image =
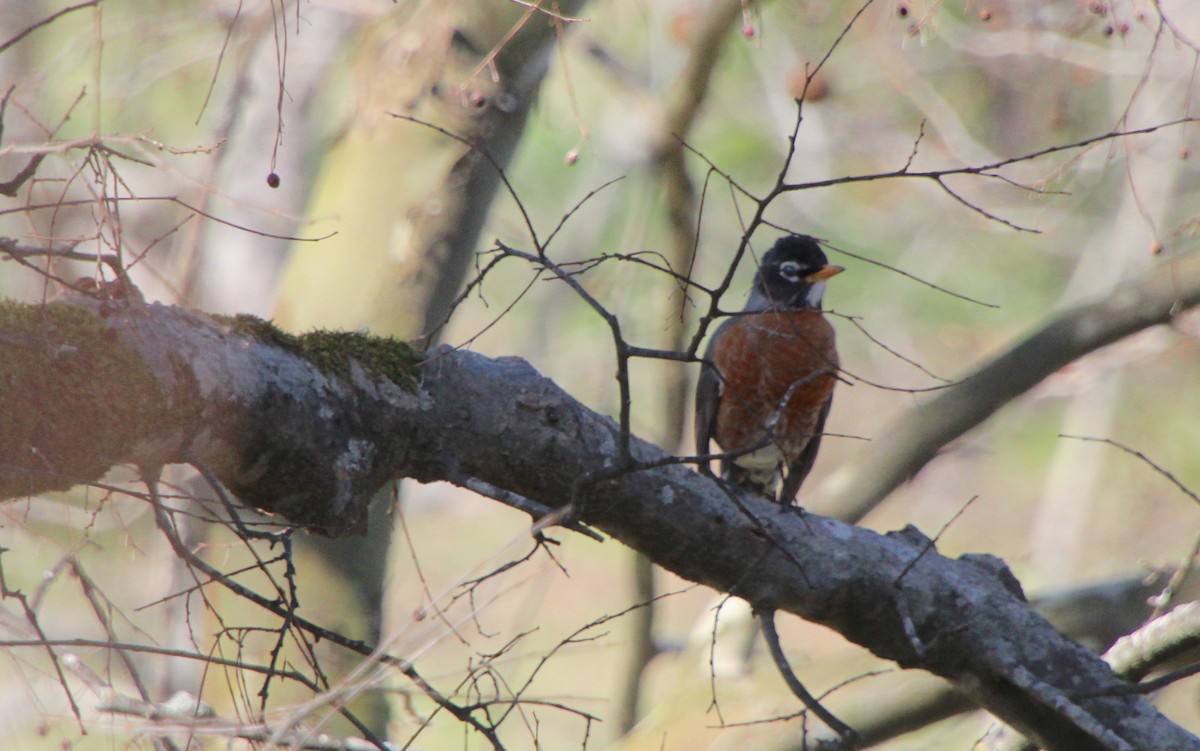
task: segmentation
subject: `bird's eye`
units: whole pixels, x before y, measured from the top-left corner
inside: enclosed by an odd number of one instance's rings
[[[800,280],[800,264],[794,261],[787,261],[780,264],[779,269],[780,275],[786,280],[790,282],[796,282]]]

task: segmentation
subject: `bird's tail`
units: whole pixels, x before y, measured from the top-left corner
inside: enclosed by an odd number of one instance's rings
[[[721,464],[721,477],[726,481],[740,488],[775,500],[780,479],[778,471],[773,471],[768,474],[749,470],[731,461],[723,460]]]

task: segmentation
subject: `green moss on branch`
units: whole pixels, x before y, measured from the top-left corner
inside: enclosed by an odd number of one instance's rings
[[[325,375],[349,378],[351,361],[357,361],[371,378],[386,378],[409,391],[414,391],[419,380],[419,366],[422,359],[421,353],[409,344],[400,340],[355,332],[318,330],[302,335],[291,334],[280,329],[270,322],[250,314],[242,314],[232,317],[216,317],[228,324],[235,332],[251,337],[263,343],[281,348],[311,363]]]

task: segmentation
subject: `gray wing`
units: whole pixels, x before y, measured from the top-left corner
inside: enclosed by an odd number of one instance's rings
[[[783,504],[792,504],[803,482],[813,467],[818,453],[827,417],[831,409],[832,399],[832,394],[822,408],[821,412],[814,429],[814,433],[799,456],[788,467],[787,475],[784,479],[778,500]]]
[[[694,436],[696,453],[700,455],[709,453],[710,442],[715,438],[717,412],[722,388],[721,377],[709,358],[711,347],[711,341],[703,359],[695,394]],[[702,472],[711,473],[708,463],[702,463],[699,468]]]

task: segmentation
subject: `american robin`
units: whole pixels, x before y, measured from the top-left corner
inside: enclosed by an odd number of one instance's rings
[[[698,454],[707,454],[712,440],[730,457],[720,460],[722,477],[742,487],[770,496],[779,484],[778,501],[789,505],[813,466],[831,404],[839,365],[833,328],[821,312],[825,281],[845,269],[830,263],[813,237],[791,235],[780,238],[761,260],[745,309],[719,326],[707,347],[696,392],[695,438]]]

